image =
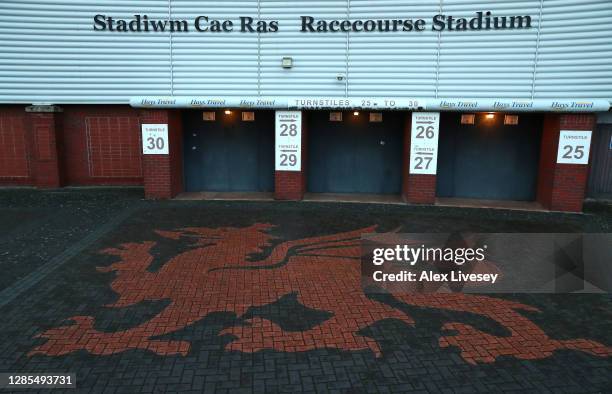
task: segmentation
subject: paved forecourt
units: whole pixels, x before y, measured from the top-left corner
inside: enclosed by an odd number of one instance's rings
[[[168,203],[148,202],[124,197],[100,219],[97,227],[86,231],[44,264],[37,263],[35,254],[12,249],[21,226],[45,225],[51,216],[22,214],[23,223],[7,224],[1,246],[8,256],[23,256],[22,264],[34,263],[29,273],[14,274],[2,293],[0,332],[0,372],[75,372],[79,388],[99,392],[200,391],[359,391],[430,392],[460,390],[465,392],[559,390],[574,392],[604,391],[612,382],[609,371],[612,366],[612,308],[609,295],[537,295],[491,296],[450,294],[389,296],[364,294],[360,285],[360,234],[367,232],[438,232],[461,231],[488,232],[556,232],[603,231],[610,222],[607,213],[572,215],[349,204],[172,201]],[[0,214],[8,218],[29,210],[15,202]],[[9,276],[19,266],[0,263]],[[60,198],[38,208],[51,211]],[[67,205],[77,212],[83,201]],[[93,214],[97,202],[86,199]],[[34,250],[41,240],[31,239]]]

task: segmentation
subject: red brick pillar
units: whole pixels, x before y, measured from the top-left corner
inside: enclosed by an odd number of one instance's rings
[[[436,175],[418,174],[410,174],[411,131],[412,113],[407,113],[405,118],[404,137],[403,166],[403,180],[402,195],[404,200],[409,203],[424,204],[435,204],[436,194]]]
[[[27,120],[31,144],[31,162],[34,185],[39,188],[58,188],[63,185],[63,181],[61,161],[61,123],[60,114],[62,111],[61,107],[50,105],[36,105],[27,107],[26,106]]]
[[[145,195],[147,199],[171,199],[184,190],[183,184],[182,143],[182,122],[180,110],[152,109],[140,110],[140,124],[168,124],[168,136],[169,154],[165,155],[143,155],[143,174],[145,190]]]
[[[277,200],[287,200],[298,201],[303,199],[306,189],[307,176],[306,178],[307,161],[308,157],[307,152],[307,127],[306,114],[302,111],[301,160],[301,171],[275,171],[275,193],[274,198]]]
[[[559,145],[560,130],[587,131],[593,131],[597,120],[593,114],[547,114],[545,117],[540,160],[538,182],[537,200],[546,208],[554,211],[581,212],[588,182],[589,166],[584,164],[557,164],[557,157]]]

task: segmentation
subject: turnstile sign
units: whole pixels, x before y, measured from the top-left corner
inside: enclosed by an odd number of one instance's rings
[[[411,132],[410,167],[410,174],[437,174],[437,162],[439,133],[440,113],[436,112],[414,112],[412,115]]]
[[[592,131],[583,131],[561,130],[559,138],[559,145],[558,150],[557,163],[562,164],[580,164],[585,165],[589,163],[589,158],[592,134]]]
[[[144,155],[165,155],[169,154],[168,131],[168,124],[142,124],[142,147]]]
[[[276,128],[275,167],[276,171],[290,171],[297,172],[301,171],[301,151],[302,129],[302,115],[301,111],[276,111]]]

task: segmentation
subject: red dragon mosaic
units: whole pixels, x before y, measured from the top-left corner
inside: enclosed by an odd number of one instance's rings
[[[286,352],[297,352],[325,348],[353,351],[370,349],[376,356],[381,356],[381,349],[374,339],[357,334],[363,329],[383,319],[397,319],[411,326],[415,322],[409,315],[389,305],[368,298],[361,288],[360,255],[360,238],[363,233],[375,232],[375,226],[348,232],[282,242],[272,247],[274,238],[269,232],[273,226],[265,223],[242,228],[187,228],[176,232],[157,231],[162,237],[178,240],[182,237],[193,237],[195,247],[170,259],[156,273],[148,270],[153,260],[151,252],[156,242],[129,243],[101,252],[119,258],[118,262],[97,270],[116,273],[111,285],[119,298],[109,308],[122,308],[148,300],[169,300],[169,304],[156,316],[136,327],[116,332],[102,332],[94,329],[94,316],[71,316],[72,325],[50,329],[38,336],[48,340],[28,353],[55,356],[83,350],[95,355],[109,355],[133,349],[144,349],[160,355],[187,355],[191,345],[188,341],[166,340],[159,337],[188,327],[214,312],[233,312],[240,317],[250,308],[269,304],[290,293],[296,293],[300,303],[308,308],[330,312],[330,318],[312,328],[302,331],[286,331],[272,321],[256,317],[247,320],[248,324],[227,328],[219,334],[231,334],[236,338],[225,347],[229,350],[251,352],[268,349]],[[439,339],[440,347],[458,347],[464,360],[472,364],[494,362],[498,356],[513,356],[519,359],[541,359],[551,356],[557,349],[572,349],[603,357],[612,356],[612,348],[588,339],[555,340],[518,311],[538,311],[534,307],[503,299],[478,295],[433,293],[429,294],[394,294],[399,301],[413,306],[472,313],[491,319],[506,329],[510,335],[498,336],[483,332],[468,324],[449,322],[443,326],[444,334]],[[249,256],[263,253],[266,248],[272,248],[267,258],[251,262]]]

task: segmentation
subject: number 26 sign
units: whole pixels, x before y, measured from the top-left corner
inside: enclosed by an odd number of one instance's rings
[[[437,174],[437,169],[438,145],[439,133],[440,113],[436,112],[413,112],[412,117],[411,146],[410,159],[410,174]]]
[[[142,135],[143,155],[165,155],[169,154],[168,139],[168,124],[142,124]]]

